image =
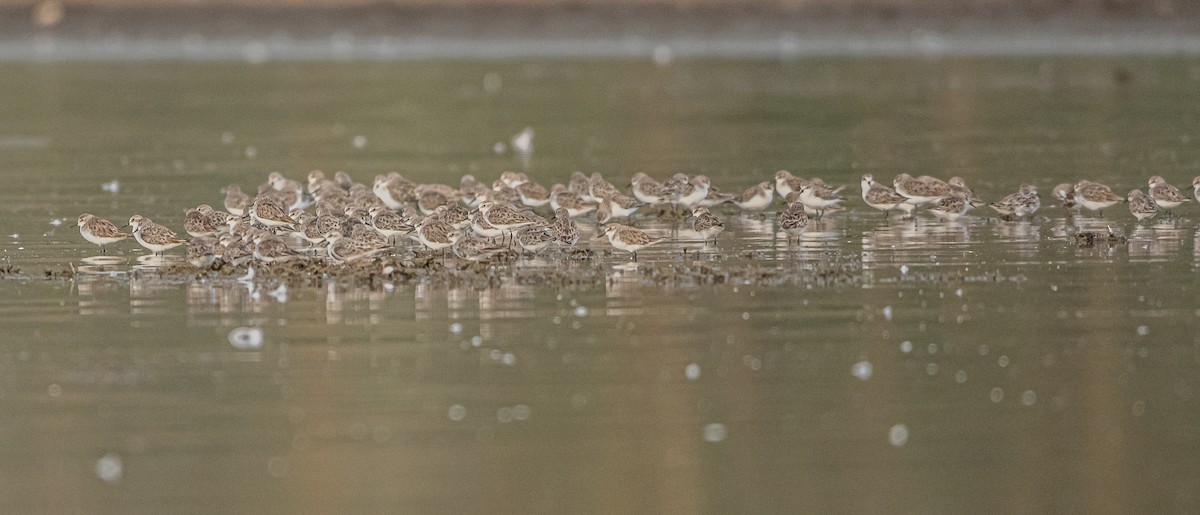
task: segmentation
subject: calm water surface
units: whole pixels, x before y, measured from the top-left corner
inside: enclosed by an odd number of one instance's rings
[[[1181,207],[1173,219],[1137,226],[1121,205],[1099,218],[1068,217],[1047,199],[1053,184],[1084,177],[1106,181],[1122,194],[1156,173],[1184,186],[1200,171],[1200,59],[947,59],[935,60],[682,61],[663,68],[642,62],[468,62],[229,64],[0,64],[0,260],[23,271],[0,284],[0,506],[12,513],[311,513],[532,512],[1187,513],[1200,511],[1199,308],[1194,270],[1200,261],[1195,205]],[[637,171],[705,173],[726,190],[739,191],[782,169],[853,185],[862,173],[961,175],[990,201],[1029,181],[1040,187],[1047,205],[1031,223],[968,218],[959,223],[885,221],[856,198],[795,245],[776,235],[771,219],[723,212],[730,229],[716,248],[673,242],[640,253],[640,265],[608,253],[571,266],[608,277],[603,286],[570,288],[514,284],[488,290],[410,283],[290,289],[285,300],[228,280],[180,281],[134,272],[144,254],[129,244],[114,246],[106,263],[68,226],[81,211],[120,220],[141,213],[179,229],[185,206],[220,202],[219,188],[234,181],[250,189],[274,169],[297,178],[313,168],[347,171],[361,181],[395,169],[416,180],[454,182],[467,172],[489,179],[515,168],[549,184],[576,169],[603,172],[619,183]],[[643,271],[703,265],[790,272],[791,280],[659,285]],[[1127,244],[1078,249],[1071,234],[1110,225],[1130,236]],[[533,155],[525,158],[495,148],[526,126],[536,131]],[[519,270],[564,266],[546,258],[513,264]],[[79,271],[72,280],[39,278],[71,265]],[[848,280],[819,281],[827,266],[846,271]],[[669,225],[649,221],[649,230],[668,235]]]

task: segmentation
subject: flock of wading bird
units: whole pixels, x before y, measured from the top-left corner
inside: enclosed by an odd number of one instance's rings
[[[578,243],[580,231],[574,219],[594,213],[598,238],[607,238],[613,247],[631,254],[662,241],[637,228],[613,222],[656,207],[659,214],[689,214],[684,223],[706,242],[714,241],[725,225],[708,208],[730,203],[745,211],[764,211],[772,205],[777,194],[787,205],[777,216],[778,228],[793,238],[805,232],[811,219],[844,210],[843,186],[831,186],[818,178],[804,179],[783,171],[738,195],[720,192],[705,175],[676,174],[662,183],[641,172],[632,177],[627,195],[597,173],[574,172],[566,185],[556,184],[548,189],[521,173],[505,172],[490,187],[467,174],[457,186],[415,183],[396,173],[377,176],[372,187],[354,181],[343,171],[330,180],[320,171],[312,171],[305,186],[274,171],[251,198],[236,185],[225,187],[224,212],[203,204],[186,211],[182,228],[192,239],[181,238],[171,229],[136,214],[128,220],[132,233],[122,232],[115,224],[87,213],[79,216],[77,225],[83,238],[102,247],[132,237],[142,246],[158,255],[187,243],[187,261],[201,269],[219,262],[237,266],[251,262],[278,263],[324,255],[336,264],[366,259],[396,248],[409,239],[432,251],[450,251],[461,259],[478,263],[515,246],[528,253],[539,253],[554,245],[568,250]],[[939,219],[952,221],[984,203],[960,177],[943,180],[899,174],[890,188],[863,174],[860,194],[866,204],[887,214],[894,209],[911,218],[918,206]],[[1139,222],[1191,200],[1157,175],[1149,180],[1149,194],[1136,189],[1123,199],[1106,185],[1091,181],[1061,184],[1053,189],[1053,197],[1068,209],[1083,208],[1098,212],[1124,201]],[[1042,205],[1035,186],[1023,183],[1018,191],[988,205],[1006,220],[1031,217]],[[547,219],[535,211],[549,205],[554,219]],[[1194,193],[1200,194],[1199,176],[1193,182]]]

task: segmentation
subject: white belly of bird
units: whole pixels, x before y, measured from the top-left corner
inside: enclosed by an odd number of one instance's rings
[[[708,195],[709,188],[694,188],[692,192],[679,200],[679,204],[689,207],[695,206]]]
[[[179,242],[166,244],[156,244],[148,243],[142,239],[140,231],[133,234],[139,244],[155,253],[161,253],[179,246],[183,244],[183,242]]]
[[[390,209],[397,210],[403,208],[403,204],[395,200],[390,193],[385,183],[381,183],[373,187],[374,194]]]
[[[114,238],[110,237],[100,237],[89,231],[83,230],[81,227],[80,233],[86,240],[94,244],[102,246],[117,242],[123,240],[123,237],[118,237]]]
[[[1078,196],[1076,199],[1079,204],[1085,208],[1092,211],[1100,211],[1115,205],[1118,201],[1099,201],[1099,202],[1086,199]]]
[[[628,209],[618,205],[614,202],[610,202],[611,206],[611,216],[619,218],[627,217],[631,215],[637,211],[638,205]]]
[[[737,203],[739,207],[745,210],[762,210],[769,206],[773,198],[771,195],[765,195],[761,193],[754,196],[748,201]]]

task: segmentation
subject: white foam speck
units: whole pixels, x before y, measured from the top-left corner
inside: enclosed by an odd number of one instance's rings
[[[353,138],[352,143],[355,148],[360,149],[364,148],[367,144],[367,137],[360,135],[358,135]]]
[[[722,442],[726,437],[727,433],[726,426],[720,423],[709,423],[704,428],[704,433],[703,433],[705,441],[710,442]]]
[[[905,424],[896,424],[890,428],[888,437],[889,441],[893,446],[900,447],[905,445],[909,438],[909,430]]]
[[[901,351],[906,354],[912,352],[914,347],[912,341],[903,341],[900,346]]]
[[[465,407],[458,404],[456,404],[451,406],[448,410],[448,418],[453,421],[462,421],[466,417],[467,411]]]
[[[452,323],[449,327],[449,331],[453,334],[459,334],[463,331],[463,327],[461,323]]]
[[[701,373],[701,366],[695,363],[691,363],[685,367],[685,377],[689,380],[695,381],[700,377]]]
[[[255,327],[237,327],[230,331],[228,338],[230,345],[239,350],[254,350],[261,349],[263,345],[263,332],[261,328]]]
[[[589,309],[584,306],[577,306],[574,311],[574,315],[577,317],[587,317],[589,314]]]
[[[95,465],[95,472],[98,478],[110,484],[114,484],[120,481],[123,475],[123,464],[120,456],[114,453],[109,453],[100,458]]]
[[[888,305],[883,308],[881,312],[885,319],[885,320],[890,321],[893,319],[893,310],[892,306]]]
[[[1140,327],[1139,325],[1136,331],[1138,336],[1145,336],[1149,334],[1149,327],[1145,325],[1141,325]]]
[[[120,184],[118,180],[113,180],[101,184],[102,191],[115,194],[119,192],[120,188]]]
[[[873,373],[873,365],[868,361],[864,360],[853,364],[851,368],[851,374],[856,378],[863,381],[866,381],[870,379]]]

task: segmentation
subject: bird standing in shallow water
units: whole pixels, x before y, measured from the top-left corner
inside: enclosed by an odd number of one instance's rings
[[[663,241],[662,238],[652,238],[644,231],[631,227],[620,224],[613,223],[605,226],[596,238],[607,237],[611,245],[615,248],[632,253],[632,260],[637,261],[637,252],[642,249]]]
[[[787,234],[789,243],[794,236],[798,241],[801,235],[807,230],[809,223],[809,218],[805,211],[803,203],[798,202],[792,202],[785,211],[780,212],[777,216],[777,222],[780,228]]]
[[[133,227],[133,234],[138,243],[159,256],[166,251],[187,243],[187,241],[178,237],[175,232],[140,215],[133,215],[130,219],[129,226]]]
[[[109,244],[124,240],[132,236],[131,234],[122,232],[110,221],[96,217],[91,214],[86,213],[80,215],[76,225],[79,229],[81,235],[88,241],[98,245],[102,249],[102,253],[106,253],[105,246]]]
[[[1100,216],[1103,216],[1103,209],[1110,207],[1124,200],[1112,192],[1111,188],[1103,184],[1087,180],[1082,180],[1075,184],[1075,201],[1083,207],[1089,210],[1098,212]]]
[[[717,235],[723,231],[724,227],[723,223],[705,207],[697,207],[692,210],[692,220],[693,230],[701,235],[704,238],[706,246],[711,239],[715,245],[715,239]]]
[[[1130,212],[1132,213],[1139,222],[1146,219],[1152,218],[1158,214],[1159,206],[1153,198],[1143,192],[1139,189],[1135,189],[1130,191],[1127,199]]]

